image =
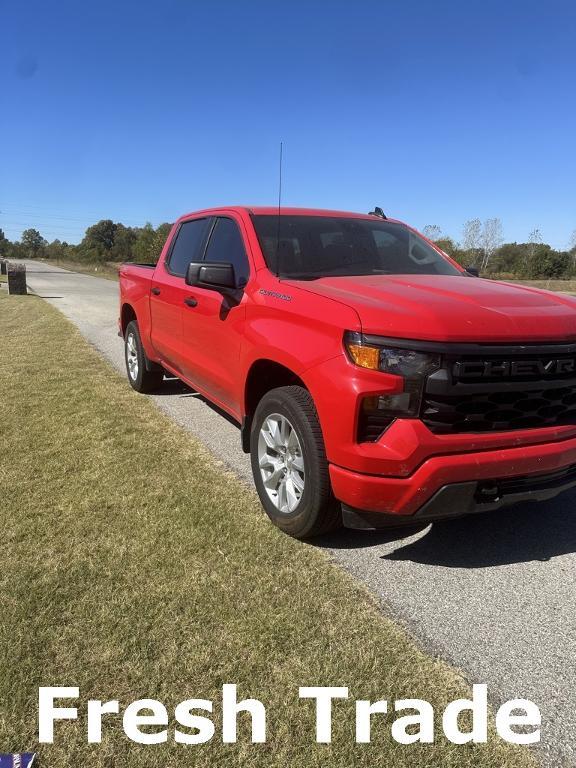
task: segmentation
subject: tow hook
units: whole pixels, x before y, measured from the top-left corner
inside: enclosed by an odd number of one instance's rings
[[[501,493],[499,485],[492,481],[481,483],[479,483],[475,494],[476,500],[480,503],[491,503],[498,502],[501,497]]]

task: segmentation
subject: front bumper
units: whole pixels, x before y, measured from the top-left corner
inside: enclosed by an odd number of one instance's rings
[[[342,355],[304,372],[302,377],[313,397],[319,416],[329,463],[339,468],[344,467],[354,474],[406,479],[411,483],[419,469],[433,457],[443,458],[451,466],[456,466],[462,456],[467,456],[466,464],[473,464],[475,454],[498,456],[517,447],[521,456],[535,450],[537,455],[548,446],[559,446],[553,450],[561,452],[571,438],[576,438],[576,424],[504,431],[491,430],[481,433],[434,434],[419,418],[400,418],[391,424],[375,442],[359,442],[357,437],[359,412],[364,398],[384,394],[396,394],[402,390],[399,377],[356,367]],[[530,473],[540,471],[532,467]]]
[[[428,457],[409,477],[396,477],[362,474],[332,464],[329,471],[335,496],[343,503],[344,522],[351,527],[377,528],[395,519],[399,522],[433,520],[490,510],[527,500],[542,500],[551,498],[576,484],[576,437],[557,442],[487,451]]]

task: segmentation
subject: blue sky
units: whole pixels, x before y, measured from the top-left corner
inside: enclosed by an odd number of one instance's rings
[[[458,241],[466,218],[501,217],[506,240],[525,240],[534,226],[555,247],[565,247],[576,224],[576,6],[572,0],[452,1],[381,0],[377,2],[194,2],[190,0],[59,2],[0,0],[0,212],[0,226],[12,240],[26,227],[35,226],[47,237],[77,242],[86,226],[104,217],[134,225],[170,221],[185,211],[217,204],[267,204],[276,202],[279,140],[284,141],[284,203],[366,211],[377,205],[420,228],[434,222]]]

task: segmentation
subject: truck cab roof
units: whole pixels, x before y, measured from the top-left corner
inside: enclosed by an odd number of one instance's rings
[[[356,218],[373,220],[379,218],[374,214],[364,213],[327,209],[281,206],[280,211],[280,216],[297,216],[351,218]],[[184,219],[201,214],[208,215],[216,215],[231,212],[241,213],[252,215],[272,215],[277,216],[279,212],[278,206],[243,206],[234,205],[230,206],[220,206],[187,213],[179,218]],[[386,220],[398,223],[405,223],[398,220],[389,218]]]

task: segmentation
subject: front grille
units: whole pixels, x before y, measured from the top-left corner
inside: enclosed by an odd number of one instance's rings
[[[576,424],[576,385],[551,389],[539,389],[528,391],[518,391],[494,392],[485,394],[449,395],[426,395],[423,403],[422,420],[435,433],[450,433],[504,431],[531,428],[539,428],[559,425]]]
[[[478,345],[474,351],[454,349],[442,355],[442,368],[430,376],[426,383],[420,415],[423,422],[435,434],[466,433],[480,433],[549,427],[576,424],[576,376],[574,371],[575,349],[573,344],[534,347],[502,348]]]

